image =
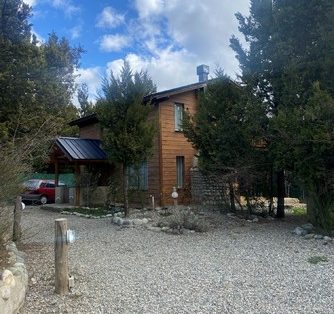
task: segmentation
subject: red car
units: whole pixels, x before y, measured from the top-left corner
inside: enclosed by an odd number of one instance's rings
[[[23,186],[24,186],[25,191],[22,195],[21,193],[23,203],[24,202],[29,202],[27,201],[34,202],[40,202],[41,204],[45,204],[49,202],[54,202],[55,200],[55,181],[53,180],[35,179],[31,179],[29,180],[24,182]],[[59,186],[63,186],[66,184],[59,182]]]

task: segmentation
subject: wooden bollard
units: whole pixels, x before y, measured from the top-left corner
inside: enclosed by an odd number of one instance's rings
[[[65,294],[69,292],[68,273],[68,255],[67,232],[67,219],[63,218],[55,219],[55,292],[59,294]]]

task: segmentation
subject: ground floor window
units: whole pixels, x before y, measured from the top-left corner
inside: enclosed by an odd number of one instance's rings
[[[177,187],[179,188],[183,188],[184,186],[184,156],[176,156],[176,173],[177,181],[176,179]]]
[[[140,166],[134,167],[136,166],[128,167],[128,176],[129,188],[139,190],[147,190],[148,188],[148,165],[147,161],[143,162],[139,165]]]

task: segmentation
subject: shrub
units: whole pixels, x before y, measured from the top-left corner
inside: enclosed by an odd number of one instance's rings
[[[163,227],[168,227],[172,229],[182,231],[182,229],[186,229],[193,230],[199,232],[205,232],[209,229],[209,225],[203,218],[198,216],[194,212],[189,209],[184,210],[182,209],[173,209],[170,215],[161,219],[158,223],[158,226]]]

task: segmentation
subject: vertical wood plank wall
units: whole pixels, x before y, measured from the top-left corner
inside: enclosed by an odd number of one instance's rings
[[[159,146],[160,141],[159,136],[160,138],[159,129],[159,106],[154,106],[151,111],[149,117],[149,121],[155,121],[157,129],[157,133],[154,140],[153,149],[153,153],[152,157],[148,160],[148,196],[153,195],[155,199],[156,204],[160,204],[160,150]]]
[[[176,186],[176,156],[184,156],[185,168],[184,188],[178,190],[179,194],[179,204],[187,204],[190,200],[190,169],[192,166],[193,158],[195,151],[185,137],[184,138],[183,132],[176,132],[174,123],[174,103],[184,103],[184,110],[189,110],[190,114],[194,114],[197,102],[196,91],[190,91],[178,95],[172,96],[166,101],[159,104],[160,108],[160,114],[159,118],[160,122],[161,154],[160,158],[161,166],[161,192],[162,194],[161,205],[169,205],[174,204],[171,195],[173,186]]]

